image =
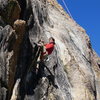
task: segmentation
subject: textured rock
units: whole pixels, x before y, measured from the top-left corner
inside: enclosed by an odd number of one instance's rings
[[[19,95],[19,88],[20,80],[19,78],[16,82],[12,93],[11,100],[17,100]]]
[[[17,1],[15,0],[6,0],[2,1],[2,0],[1,0],[0,4],[1,2],[0,10],[0,14],[2,18],[3,18],[5,22],[12,25],[14,21],[18,19],[20,16],[20,14],[21,10],[19,5]]]
[[[18,20],[14,22],[14,29],[16,33],[16,41],[10,41],[13,42],[12,52],[11,50],[8,54],[8,60],[7,58],[8,61],[6,62],[9,62],[8,65],[10,67],[9,70],[10,71],[9,76],[9,83],[8,81],[9,90],[10,92],[14,84],[14,80],[16,69],[17,60],[19,55],[20,47],[20,46],[22,42],[24,33],[25,33],[25,28],[26,22],[22,20]]]
[[[1,41],[0,44],[0,83],[1,83],[0,87],[1,85],[0,89],[1,93],[0,94],[3,94],[0,96],[0,100],[6,100],[2,98],[6,98],[8,85],[8,78],[9,70],[9,66],[7,66],[6,61],[8,60],[6,59],[8,54],[8,49],[10,45],[11,47],[10,43],[9,45],[7,41],[9,41],[10,37],[11,36],[13,36],[10,34],[13,34],[13,30],[11,26],[7,25],[9,26],[4,26],[6,27],[2,28],[2,30],[0,30],[0,38],[1,36],[0,41]]]
[[[19,54],[20,46],[21,42],[23,38],[23,36],[25,29],[25,21],[17,20],[14,24],[14,29],[16,30],[13,30],[11,26],[7,25],[9,26],[6,26],[0,30],[0,38],[1,36],[0,42],[1,40],[0,47],[0,66],[1,64],[0,69],[0,79],[1,81],[3,86],[7,89],[8,89],[9,93],[10,96],[11,94],[11,93],[14,83],[15,72],[16,70],[17,58]],[[5,96],[4,93],[3,95]],[[0,100],[2,100],[1,98]]]
[[[96,54],[92,48],[89,37],[87,35],[84,29],[78,25],[75,21],[70,18],[68,14],[65,13],[63,9],[56,1],[57,0],[30,0],[22,1],[18,0],[21,9],[24,8],[21,12],[21,17],[26,21],[20,20],[15,21],[13,27],[6,25],[5,21],[1,17],[0,28],[0,93],[0,100],[6,100],[6,98],[9,100],[11,97],[11,100],[66,100],[100,100],[100,71],[99,67],[100,67],[99,61],[100,59]],[[46,42],[48,42],[48,38],[52,36],[55,38],[56,42],[55,50],[53,52],[49,57],[49,61],[47,61],[44,63],[40,63],[39,68],[40,68],[38,73],[37,75],[34,69],[35,65],[30,73],[29,68],[34,58],[34,42],[36,42],[42,38]],[[4,6],[4,4],[6,7],[9,3],[4,0],[2,6],[0,3],[0,9],[4,10]],[[13,18],[10,19],[13,20]],[[11,95],[12,92],[12,97]]]

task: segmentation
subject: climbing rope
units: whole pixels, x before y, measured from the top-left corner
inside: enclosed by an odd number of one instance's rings
[[[73,19],[72,15],[69,9],[68,8],[67,3],[63,0],[62,1],[70,17]]]

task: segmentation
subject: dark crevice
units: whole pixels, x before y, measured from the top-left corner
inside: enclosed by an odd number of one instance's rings
[[[0,86],[3,87],[8,88],[7,83],[5,81],[4,82],[2,78],[0,78]]]
[[[97,63],[97,64],[99,67],[100,69],[100,64]]]
[[[38,15],[39,23],[42,27],[43,24],[43,17],[42,13],[38,11]]]
[[[95,98],[95,100],[97,100],[97,91],[93,91]]]
[[[95,96],[95,100],[97,100],[97,91],[96,84],[96,80],[94,80],[94,84],[95,90],[93,90],[94,96]]]
[[[32,10],[32,7],[28,5],[27,6],[26,0],[18,0],[21,10],[20,17],[20,19],[22,19],[26,21],[28,21],[31,15],[33,15],[32,12],[33,14]],[[33,17],[34,19],[34,16]]]
[[[27,26],[28,30],[29,30],[33,28],[34,26],[35,21],[34,20],[34,16],[35,15],[31,14],[27,23],[28,28]]]
[[[21,8],[20,19],[23,19],[24,17],[25,12],[26,8],[26,0],[18,0],[19,4]]]
[[[20,45],[20,49],[18,59],[18,63],[17,64],[18,66],[16,72],[16,79],[20,77],[21,78],[23,78],[26,74],[28,67],[30,64],[32,60],[33,56],[32,53],[33,55],[33,48],[30,42],[29,37],[28,29],[26,26],[26,31],[24,35],[22,44]]]
[[[18,62],[17,66],[18,65],[16,69],[16,75],[15,80],[19,78],[21,78],[21,80],[20,84],[21,82],[20,87],[20,91],[21,99],[19,100],[25,100],[23,99],[25,95],[25,86],[26,74],[29,66],[32,60],[33,55],[31,54],[33,54],[33,50],[32,46],[28,37],[28,33],[26,29],[26,32],[24,36],[22,45],[21,46],[19,57],[18,60],[19,58]]]
[[[26,75],[26,73],[30,64],[32,60],[33,54],[33,48],[31,42],[30,44],[29,33],[29,29],[34,26],[32,26],[34,23],[34,17],[33,15],[31,20],[30,19],[32,14],[32,8],[31,7],[27,8],[26,5],[27,7],[26,2],[26,0],[18,0],[19,4],[20,4],[21,10],[20,19],[22,19],[26,21],[26,26],[25,33],[23,37],[23,40],[21,41],[23,41],[21,45],[20,44],[20,49],[18,59],[18,64],[17,64],[15,80],[16,82],[16,79],[20,78],[23,79],[22,81],[25,79]],[[29,19],[30,21],[29,23],[31,24],[28,24],[28,23]]]

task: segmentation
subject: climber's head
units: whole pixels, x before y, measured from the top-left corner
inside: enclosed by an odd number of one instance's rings
[[[50,37],[49,40],[50,43],[54,43],[55,45],[55,39],[52,37]]]

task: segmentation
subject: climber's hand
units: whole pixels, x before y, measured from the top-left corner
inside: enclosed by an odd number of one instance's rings
[[[37,44],[39,47],[43,47],[44,45],[45,44],[41,42]]]

